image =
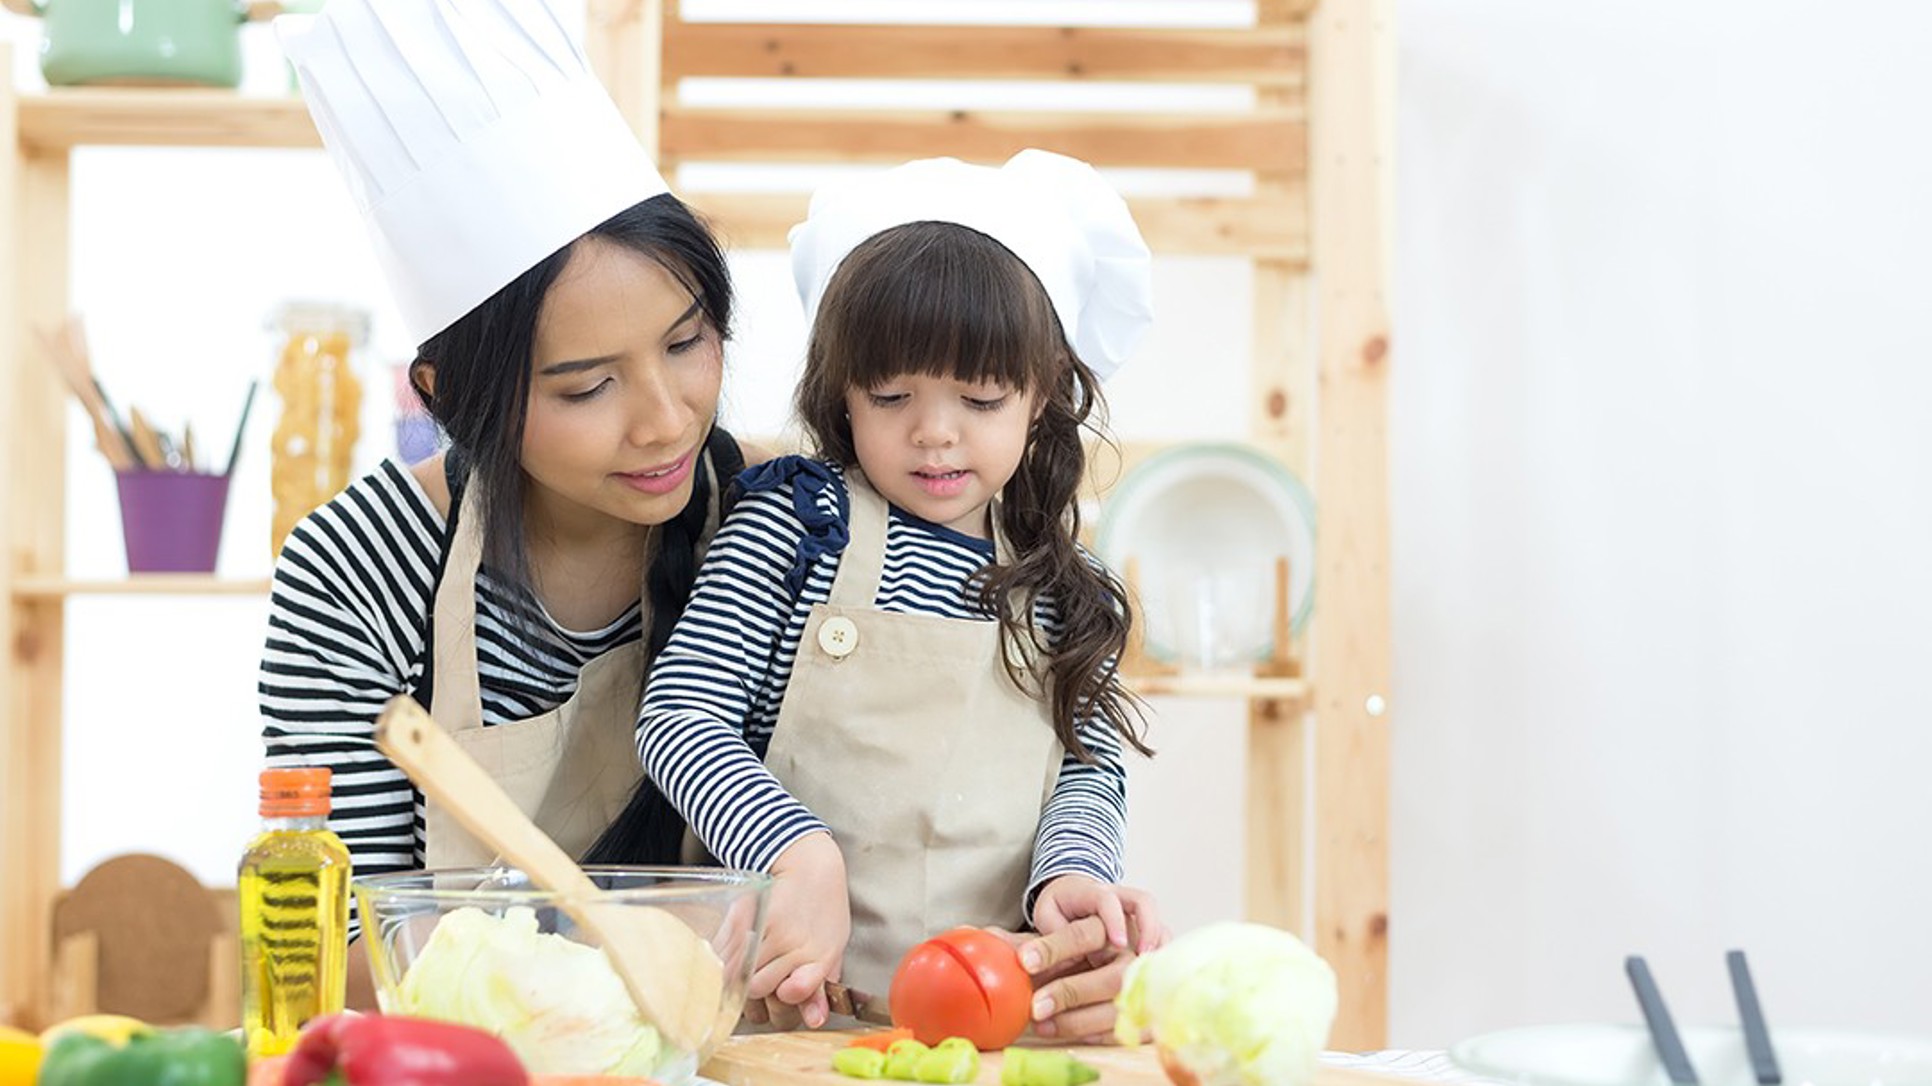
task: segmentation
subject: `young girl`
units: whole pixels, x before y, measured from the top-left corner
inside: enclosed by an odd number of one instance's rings
[[[1054,930],[1081,916],[1100,915],[1116,947],[1126,947],[1130,916],[1144,950],[1164,936],[1151,898],[1118,885],[1126,808],[1122,743],[1148,754],[1115,666],[1130,624],[1122,585],[1077,546],[1083,435],[1100,403],[1095,368],[1116,366],[1147,323],[1147,252],[1121,200],[1084,163],[1029,151],[997,170],[932,159],[818,195],[793,239],[795,268],[808,308],[817,307],[796,408],[820,459],[785,457],[741,476],[743,495],[715,538],[687,609],[651,674],[637,733],[645,769],[720,861],[778,877],[753,994],[800,1006],[808,1025],[823,1022],[821,982],[833,978],[882,993],[902,952],[929,935],[959,924]]]

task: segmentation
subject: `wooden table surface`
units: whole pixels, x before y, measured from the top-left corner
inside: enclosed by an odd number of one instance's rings
[[[733,1037],[701,1070],[701,1075],[729,1086],[850,1086],[857,1081],[831,1070],[832,1054],[847,1043],[853,1034],[837,1031],[803,1031]],[[1102,1072],[1097,1086],[1168,1086],[1152,1047],[1138,1048],[1071,1046],[1064,1049]],[[1307,1086],[1414,1086],[1414,1080],[1364,1070],[1319,1066]],[[983,1052],[979,1086],[998,1086],[1001,1054]]]

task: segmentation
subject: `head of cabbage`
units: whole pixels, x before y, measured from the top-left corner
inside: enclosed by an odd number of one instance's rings
[[[1332,968],[1293,934],[1264,925],[1230,922],[1200,928],[1131,963],[1117,998],[1116,1036],[1123,1044],[1138,1045],[1145,1031],[1151,1033],[1169,1079],[1182,1086],[1290,1086],[1307,1081],[1326,1041],[1337,1007],[1337,982]]]
[[[468,906],[445,913],[401,979],[393,999],[383,999],[383,1011],[454,1021],[501,1036],[533,1074],[596,1074],[682,1078],[674,1069],[686,1062],[695,1070],[695,1057],[663,1047],[657,1030],[639,1017],[631,996],[601,950],[540,929],[532,908],[511,906],[501,916]]]

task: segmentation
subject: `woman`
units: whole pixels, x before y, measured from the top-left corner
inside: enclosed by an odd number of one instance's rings
[[[311,22],[282,30],[314,120],[364,219],[418,351],[411,379],[452,442],[450,454],[409,470],[389,462],[310,515],[290,534],[277,566],[260,686],[269,763],[329,766],[335,775],[332,826],[349,845],[358,874],[489,861],[490,854],[415,790],[372,746],[373,720],[389,696],[413,692],[567,851],[635,862],[669,855],[679,827],[649,817],[665,809],[641,778],[631,736],[646,662],[668,638],[718,516],[718,496],[746,455],[715,421],[732,297],[726,264],[710,232],[668,191],[553,13],[539,0],[448,6],[421,0],[336,0]],[[1118,969],[1092,970],[1083,955],[1105,954],[1103,938],[1075,934],[1034,948],[1043,964],[1078,960],[1055,999],[1094,1012],[1119,987]],[[352,978],[352,1003],[371,1004],[366,974]]]
[[[451,441],[451,453],[409,470],[389,462],[310,515],[289,536],[277,566],[260,688],[270,764],[326,765],[334,772],[334,827],[350,847],[358,874],[488,862],[492,855],[434,805],[423,806],[408,781],[373,748],[373,720],[390,695],[413,693],[567,851],[583,855],[631,800],[639,776],[630,736],[646,658],[682,607],[725,480],[743,466],[742,450],[714,424],[732,301],[728,269],[712,234],[666,188],[553,14],[540,2],[485,5],[344,2],[283,35],[320,133],[358,202],[418,350],[410,378]]]

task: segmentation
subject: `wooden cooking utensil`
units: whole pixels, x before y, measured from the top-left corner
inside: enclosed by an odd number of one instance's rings
[[[559,894],[561,907],[603,950],[643,1015],[675,1047],[695,1052],[719,1020],[723,994],[723,965],[705,940],[671,913],[653,907],[596,900],[603,893],[569,857],[513,803],[498,785],[412,698],[401,694],[388,702],[376,723],[375,738],[378,749],[407,774],[428,798],[449,809],[458,822],[541,888]]]
[[[168,458],[160,437],[160,433],[147,419],[138,407],[129,407],[129,423],[136,451],[150,470],[164,470],[168,468]]]
[[[70,319],[58,334],[39,329],[36,334],[42,349],[53,363],[69,390],[84,407],[93,426],[97,447],[116,471],[130,471],[142,466],[130,443],[122,432],[93,375],[85,351],[78,322]]]

